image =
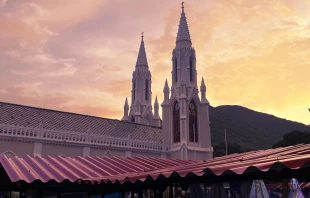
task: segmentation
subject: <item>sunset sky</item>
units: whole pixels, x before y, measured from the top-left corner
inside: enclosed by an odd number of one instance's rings
[[[132,72],[134,69],[141,38],[141,34],[143,30],[148,61],[152,76],[153,103],[156,94],[161,104],[163,97],[162,92],[165,78],[171,86],[171,57],[175,42],[181,10],[181,1],[173,0],[91,0],[84,1],[68,0],[0,0],[0,101],[119,119],[122,117],[125,97],[130,97]],[[207,96],[212,106],[225,105],[241,105],[251,109],[275,115],[279,117],[310,124],[310,76],[310,0],[187,0],[184,5],[194,47],[196,51],[197,59],[199,86],[203,75],[207,86]]]

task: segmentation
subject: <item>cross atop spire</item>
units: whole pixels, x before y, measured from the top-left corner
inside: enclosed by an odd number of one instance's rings
[[[182,1],[182,11],[180,20],[179,25],[178,33],[177,34],[177,38],[176,42],[183,41],[187,41],[191,42],[191,40],[188,26],[187,21],[184,10],[184,1]]]
[[[138,57],[137,59],[136,66],[148,66],[148,64],[146,54],[144,43],[143,37],[144,38],[143,32],[142,32],[140,48],[139,49]]]

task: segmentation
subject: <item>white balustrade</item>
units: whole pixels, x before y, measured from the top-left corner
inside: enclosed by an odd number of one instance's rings
[[[46,140],[63,142],[82,143],[97,145],[111,146],[129,148],[134,148],[138,149],[147,150],[167,151],[170,149],[170,145],[165,145],[161,142],[149,141],[138,140],[127,138],[119,138],[111,137],[96,135],[89,133],[85,133],[85,134],[73,132],[51,130],[35,128],[25,127],[6,125],[0,125],[0,136],[10,136],[33,139],[39,139]]]

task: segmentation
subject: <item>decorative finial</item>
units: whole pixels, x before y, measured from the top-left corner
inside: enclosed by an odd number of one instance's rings
[[[143,34],[143,33],[142,31],[142,37],[141,35],[142,38],[142,42],[144,37]]]
[[[182,1],[182,8],[184,11],[184,1]]]

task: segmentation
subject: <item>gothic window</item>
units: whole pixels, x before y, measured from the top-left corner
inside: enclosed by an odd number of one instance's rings
[[[180,142],[180,110],[178,102],[175,102],[174,106],[173,107],[173,141],[174,143],[179,142]]]
[[[190,78],[191,83],[193,80],[193,59],[191,56],[189,60],[190,70],[189,72]]]
[[[149,81],[150,80],[146,79],[145,84],[145,100],[148,100],[149,88]]]
[[[134,115],[133,117],[132,115],[131,122],[135,122],[135,120]]]
[[[192,100],[189,104],[189,141],[192,142],[198,142],[198,134],[197,117],[197,109],[195,104]]]
[[[135,80],[133,80],[133,100],[135,100],[135,96],[136,84]]]
[[[177,69],[177,58],[175,58],[174,61],[174,68],[175,82],[179,81],[178,80]]]

